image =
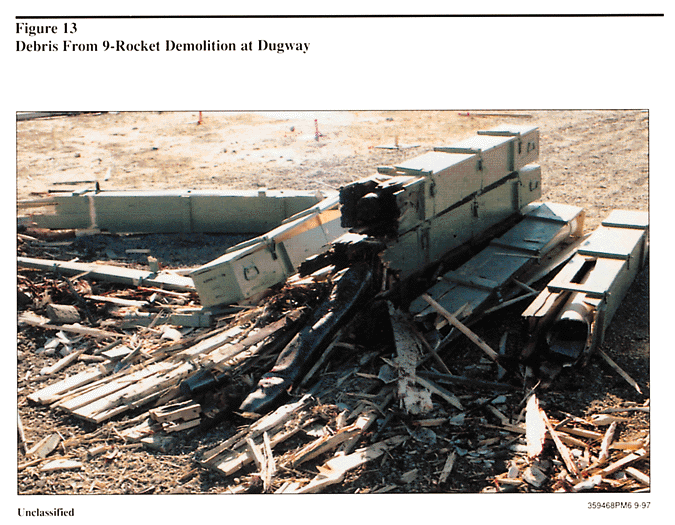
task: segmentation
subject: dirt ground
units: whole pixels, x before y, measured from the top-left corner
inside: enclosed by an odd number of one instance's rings
[[[544,200],[572,204],[586,209],[585,231],[592,231],[612,209],[649,210],[649,113],[642,111],[539,111],[497,112],[435,111],[350,112],[204,113],[190,112],[100,113],[17,122],[17,199],[41,198],[49,191],[92,187],[96,180],[102,189],[218,188],[333,189],[373,173],[378,165],[391,165],[503,123],[531,124],[539,127]],[[649,399],[649,268],[639,275],[615,317],[602,348],[642,386],[641,396],[597,357],[582,369],[567,369],[551,390],[542,395],[542,404],[553,412],[584,417],[603,409],[645,404]],[[201,472],[185,481],[177,482],[193,467],[191,453],[196,445],[187,441],[166,454],[135,447],[120,448],[115,458],[90,460],[83,471],[43,474],[29,468],[17,472],[17,494],[222,493],[230,483],[212,472]],[[441,448],[417,441],[380,468],[366,465],[330,491],[340,493],[371,492],[378,488],[395,486],[394,492],[480,492],[490,486],[490,478],[503,470],[504,457],[486,462],[460,461],[449,484],[440,487],[435,480],[450,446],[474,444],[486,437],[468,429],[446,433]],[[95,431],[90,425],[26,401],[35,386],[24,378],[56,360],[52,357],[34,353],[42,337],[37,329],[20,330],[17,355],[18,407],[28,441],[34,443],[56,430],[67,438]],[[165,254],[165,265],[197,265],[213,259],[227,240],[203,235]],[[649,429],[648,413],[629,414],[621,427],[621,440],[647,436]],[[402,474],[417,469],[421,474],[407,485],[397,481]],[[476,329],[489,341],[491,329],[505,318]],[[228,425],[199,438],[216,441]],[[396,144],[416,147],[389,150],[376,147]],[[97,247],[93,253],[104,258],[105,247]],[[176,239],[155,240],[164,246]],[[459,349],[458,360],[470,352]],[[17,463],[24,462],[19,450]]]

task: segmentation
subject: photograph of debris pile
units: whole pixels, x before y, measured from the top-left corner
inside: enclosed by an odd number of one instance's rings
[[[17,114],[17,494],[581,493],[629,493],[650,491],[649,226],[648,111],[639,110],[192,112],[50,112]]]

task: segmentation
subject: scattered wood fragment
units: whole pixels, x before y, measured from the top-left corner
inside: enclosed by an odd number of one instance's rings
[[[633,467],[625,467],[625,473],[632,477],[642,484],[646,486],[650,486],[650,477],[642,472],[638,470]]]
[[[614,442],[610,444],[610,449],[615,450],[639,450],[645,447],[645,443],[642,441],[634,441],[632,442]]]
[[[78,350],[72,352],[61,359],[52,365],[48,367],[43,368],[40,372],[41,375],[52,375],[60,371],[68,366],[77,360],[87,349],[86,347],[83,347]]]
[[[77,324],[68,324],[56,325],[48,323],[46,318],[34,315],[26,315],[28,312],[24,312],[18,318],[19,324],[26,324],[48,330],[61,330],[66,332],[75,333],[82,335],[90,336],[99,339],[124,337],[124,334],[102,330],[100,329],[81,326]]]
[[[456,451],[452,451],[448,456],[445,463],[443,468],[439,477],[439,484],[442,484],[446,482],[452,471],[457,456]]]
[[[545,440],[546,424],[539,407],[537,397],[533,394],[529,399],[526,408],[526,435],[528,455],[531,458],[535,458],[541,454]]]
[[[642,392],[638,384],[615,362],[601,349],[597,349],[599,354],[617,373],[639,393],[642,394]]]
[[[536,488],[540,488],[549,478],[535,465],[529,465],[524,471],[522,475],[522,480]]]
[[[54,304],[47,304],[45,311],[48,317],[52,323],[61,324],[69,324],[78,323],[82,320],[79,312],[75,306],[68,305]]]
[[[586,438],[594,440],[601,440],[605,434],[597,432],[578,428],[565,427],[561,427],[556,429],[557,431],[561,431],[571,435],[575,435],[579,437]]]
[[[602,477],[606,477],[616,472],[625,468],[630,465],[647,457],[647,452],[643,449],[626,455],[602,469],[599,473]]]
[[[459,410],[463,410],[463,407],[459,399],[453,394],[445,389],[434,383],[431,380],[416,376],[414,378],[416,382],[433,393],[439,396]]]
[[[28,451],[27,446],[24,429],[20,413],[17,412],[17,422],[18,440],[24,454]]]
[[[398,436],[382,441],[368,447],[360,449],[353,453],[345,456],[336,456],[318,468],[320,473],[307,484],[293,490],[288,489],[282,492],[286,494],[291,493],[297,494],[312,493],[318,492],[329,486],[341,482],[344,478],[347,472],[367,462],[379,457],[388,450],[401,443],[406,439],[401,436]]]
[[[143,301],[127,299],[111,296],[103,296],[97,295],[90,294],[82,296],[86,299],[96,302],[103,302],[122,306],[141,307],[148,305],[150,303],[147,301]]]
[[[45,473],[61,471],[66,470],[80,470],[84,468],[84,464],[76,460],[66,459],[56,459],[47,463],[46,463],[40,467],[40,471]]]
[[[598,457],[597,464],[603,464],[608,460],[609,456],[609,448],[614,437],[616,431],[617,425],[616,421],[610,424],[603,438],[600,449],[600,454]]]
[[[601,475],[595,475],[587,479],[577,482],[572,488],[572,492],[578,492],[591,490],[596,487],[602,483],[603,479]]]
[[[491,347],[465,325],[462,323],[453,315],[445,309],[431,297],[425,293],[421,297],[435,309],[438,313],[444,317],[456,328],[466,336],[480,348],[484,351],[489,358],[498,363],[499,359],[498,353],[494,351]]]
[[[579,476],[579,470],[576,464],[572,458],[568,448],[564,444],[559,437],[557,432],[553,427],[545,412],[540,407],[541,416],[545,424],[550,436],[551,436],[562,459],[568,471],[572,476],[577,477]]]
[[[56,449],[61,441],[61,437],[58,433],[54,433],[45,437],[27,451],[26,454],[28,457],[35,456],[40,459],[44,459],[52,452]]]

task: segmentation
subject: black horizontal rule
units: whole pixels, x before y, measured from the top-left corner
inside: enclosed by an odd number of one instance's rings
[[[50,16],[38,15],[24,16],[16,15],[15,20],[45,20],[49,19],[58,20],[72,19],[109,20],[119,19],[123,20],[142,19],[355,19],[440,18],[609,18],[644,17],[664,17],[664,13],[555,13],[551,14],[545,13],[495,13],[491,14],[328,14],[318,15],[314,14],[256,15],[64,15]]]

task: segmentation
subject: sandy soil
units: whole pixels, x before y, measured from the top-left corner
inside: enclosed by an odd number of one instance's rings
[[[97,180],[103,189],[216,188],[248,189],[257,187],[317,189],[334,188],[372,173],[377,165],[395,163],[443,144],[451,143],[506,121],[538,125],[541,132],[540,163],[542,167],[544,198],[586,207],[590,229],[612,208],[648,209],[648,113],[637,111],[530,111],[531,118],[508,118],[463,116],[458,112],[408,112],[222,113],[203,113],[203,123],[198,125],[199,113],[119,113],[36,120],[18,123],[17,143],[18,157],[17,192],[20,199],[51,189],[70,189],[62,183]],[[376,146],[396,144],[420,147],[401,151],[381,150]],[[315,141],[317,126],[321,137]]]
[[[508,122],[538,125],[541,133],[540,162],[542,169],[544,200],[574,204],[586,208],[586,231],[593,230],[612,208],[647,210],[649,205],[648,113],[640,111],[520,111],[514,116],[484,116],[484,112],[412,112],[204,113],[200,124],[198,112],[166,113],[103,113],[17,122],[17,199],[36,198],[51,190],[91,187],[96,180],[103,189],[211,188],[257,188],[338,189],[341,185],[373,173],[377,165],[391,165],[439,146],[471,136],[477,131]],[[645,270],[637,279],[611,327],[603,348],[644,387],[641,397],[596,358],[585,369],[565,372],[557,388],[547,394],[546,405],[581,416],[597,408],[621,406],[629,401],[642,403],[649,398],[649,273]],[[92,461],[84,472],[44,476],[26,469],[18,474],[19,494],[178,492],[203,493],[221,492],[227,484],[215,474],[203,473],[183,484],[175,481],[191,467],[189,454],[180,449],[164,455],[130,447],[109,461]],[[33,387],[21,381],[27,372],[52,361],[45,357],[33,355],[35,331],[20,334],[17,373],[19,384],[18,407],[26,428],[27,439],[34,443],[58,428],[63,435],[80,436],[92,429],[77,420],[30,404],[25,400]],[[335,492],[351,492],[369,490],[414,467],[438,469],[438,459],[432,451],[419,450],[400,458],[389,474],[365,469],[349,477]],[[423,480],[402,489],[411,492],[476,492],[486,485],[491,471],[468,465],[458,467],[456,481],[443,488]],[[634,416],[624,427],[622,437],[646,435],[650,421],[644,414]],[[394,144],[419,146],[396,151],[376,148]]]

